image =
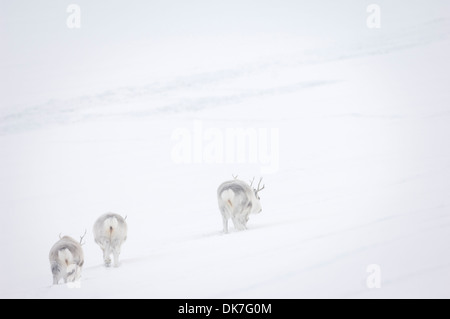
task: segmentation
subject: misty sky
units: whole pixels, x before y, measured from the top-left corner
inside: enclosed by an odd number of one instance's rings
[[[376,32],[380,34],[438,19],[450,11],[449,1],[404,0],[400,1],[378,1],[382,9],[382,30],[368,30],[365,24],[367,5],[375,1],[345,0],[340,1],[326,0],[318,1],[278,0],[182,1],[178,0],[126,1],[64,1],[54,0],[32,1],[17,0],[13,1],[0,0],[0,83],[1,107],[11,107],[37,104],[53,98],[62,98],[85,94],[94,94],[96,90],[150,82],[165,76],[172,76],[189,72],[225,68],[232,64],[247,63],[261,57],[285,53],[294,53],[308,47],[311,39],[335,42],[358,39]],[[70,3],[77,3],[81,8],[81,29],[69,29],[65,23],[69,14],[65,11]]]

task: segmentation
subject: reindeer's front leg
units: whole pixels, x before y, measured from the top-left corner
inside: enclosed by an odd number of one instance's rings
[[[232,219],[234,226],[236,230],[241,231],[246,229],[245,224],[242,222],[242,218],[239,216],[233,216]]]
[[[235,214],[233,221],[235,225],[235,228],[240,231],[245,230],[247,229],[246,225],[248,221],[248,217],[251,211],[251,206],[249,206]]]

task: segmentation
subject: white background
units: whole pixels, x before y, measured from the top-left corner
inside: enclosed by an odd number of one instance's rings
[[[68,1],[0,1],[0,183],[1,245],[0,298],[312,298],[449,297],[450,271],[450,152],[448,140],[450,133],[450,9],[448,1],[377,1],[381,8],[381,29],[367,29],[367,1],[80,1],[81,29],[69,29],[66,24]],[[175,164],[171,156],[174,145],[171,134],[179,128],[193,129],[194,121],[201,121],[206,128],[276,128],[280,130],[279,172],[264,176],[266,188],[261,194],[263,212],[250,218],[248,231],[221,235],[222,224],[216,198],[216,188],[235,173],[245,181],[261,174],[260,164]],[[84,247],[86,261],[80,289],[52,285],[48,253],[61,232],[76,238],[88,229]],[[103,268],[101,251],[93,241],[92,227],[97,217],[109,211],[128,216],[129,238],[123,247],[121,268]],[[382,289],[368,290],[366,268],[373,263],[381,267]]]

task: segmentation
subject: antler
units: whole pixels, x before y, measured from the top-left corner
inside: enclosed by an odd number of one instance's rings
[[[256,194],[257,194],[265,188],[265,186],[264,184],[261,188],[261,185],[263,178],[261,178],[258,184],[257,191],[256,189]]]
[[[255,180],[255,177],[253,177],[253,178],[250,182],[250,186],[251,188]]]
[[[238,175],[232,175],[233,179],[236,180],[238,179]]]
[[[59,233],[59,239],[62,239],[61,233]]]
[[[87,233],[87,229],[86,229],[84,234],[81,236],[80,237],[80,245],[84,245],[86,243],[83,243],[83,240]]]

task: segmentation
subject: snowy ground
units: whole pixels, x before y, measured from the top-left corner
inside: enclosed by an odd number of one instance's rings
[[[2,33],[6,49],[1,52],[0,163],[0,210],[3,221],[0,236],[1,249],[0,298],[349,298],[450,297],[450,151],[448,140],[450,133],[450,26],[449,5],[442,1],[398,1],[396,6],[380,0],[384,19],[380,31],[365,28],[366,6],[357,1],[342,1],[342,9],[328,1],[331,13],[319,7],[303,7],[286,0],[284,10],[268,0],[254,11],[255,2],[243,1],[244,5],[203,5],[199,21],[188,18],[197,11],[183,7],[171,11],[157,1],[162,16],[116,0],[107,8],[81,1],[83,28],[69,31],[64,24],[66,3],[58,7],[27,7],[1,1]],[[262,163],[193,163],[176,163],[172,154],[177,144],[172,135],[181,129],[194,133],[199,122],[205,131],[223,133],[235,127],[279,132],[276,171],[262,174]],[[251,217],[248,231],[224,235],[216,198],[216,187],[234,174],[245,180],[264,175],[266,189],[261,193],[263,213]],[[86,261],[79,289],[53,285],[47,254],[61,232],[77,238],[88,228],[84,249]],[[121,268],[104,268],[100,249],[93,242],[92,227],[97,217],[110,210],[128,216],[129,237],[123,248]],[[367,288],[368,266],[375,264],[381,268],[381,289]],[[128,29],[112,25],[112,21],[129,21]],[[62,31],[47,32],[63,21]],[[232,16],[235,22],[222,28],[221,24]],[[295,20],[294,6],[304,19]],[[407,3],[407,14],[401,15],[403,3]],[[93,15],[103,12],[99,23]]]

